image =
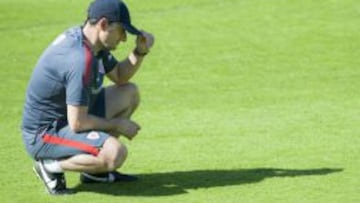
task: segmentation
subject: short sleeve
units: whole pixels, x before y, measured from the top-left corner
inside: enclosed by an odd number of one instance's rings
[[[115,67],[118,62],[118,61],[110,52],[106,51],[107,52],[103,52],[101,57],[102,59],[105,71],[105,73],[108,73],[112,71]]]
[[[88,106],[90,98],[89,97],[89,93],[91,77],[91,58],[87,59],[73,63],[72,65],[73,67],[68,72],[65,81],[66,79],[65,85],[66,83],[66,102],[68,105],[81,106]]]

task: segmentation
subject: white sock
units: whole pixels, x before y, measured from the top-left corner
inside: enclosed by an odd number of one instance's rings
[[[57,160],[45,159],[47,160],[43,160],[43,163],[46,170],[52,173],[62,173],[64,172],[62,168],[61,169],[59,162]]]

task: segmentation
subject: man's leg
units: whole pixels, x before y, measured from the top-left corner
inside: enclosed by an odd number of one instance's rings
[[[50,194],[67,194],[69,193],[66,187],[66,182],[62,171],[72,171],[98,173],[112,171],[120,167],[125,160],[127,153],[126,147],[115,138],[105,133],[96,131],[76,133],[71,130],[69,126],[66,126],[57,131],[55,126],[49,130],[42,136],[39,150],[37,150],[35,157],[38,161],[35,163],[34,170],[44,183],[47,189]]]
[[[46,188],[50,194],[55,195],[59,195],[70,194],[73,192],[67,189],[65,177],[63,171],[75,171],[80,172],[98,173],[112,171],[117,169],[124,162],[127,155],[127,151],[124,145],[120,145],[116,139],[112,137],[108,137],[98,155],[96,156],[88,154],[81,154],[75,155],[67,159],[63,159],[57,162],[57,161],[46,159],[42,159],[36,162],[34,166],[34,170],[38,177],[43,181]],[[48,160],[52,164],[59,164],[59,167],[52,167],[54,168],[60,168],[62,171],[57,171],[59,170],[53,171],[46,166]],[[110,182],[107,177],[101,182]]]
[[[124,85],[112,85],[108,87],[104,88],[104,95],[95,105],[96,109],[92,109],[94,114],[98,116],[102,116],[108,119],[115,118],[124,118],[129,119],[139,104],[139,93],[136,85],[132,83],[129,83]],[[119,168],[124,161],[126,156],[119,156],[125,158],[120,160],[121,164],[116,168],[115,168],[108,173],[100,173],[88,171],[88,173],[81,173],[80,180],[85,183],[98,182],[128,181],[133,181],[137,180],[137,177],[120,173],[115,170]],[[115,132],[107,132],[111,135],[116,138],[120,135]],[[105,181],[103,177],[110,178],[110,181]],[[102,113],[101,109],[105,110]]]
[[[93,173],[98,173],[111,171],[115,170],[121,166],[124,162],[126,158],[127,154],[127,150],[125,145],[121,144],[118,140],[110,136],[105,142],[102,148],[97,156],[92,155],[88,154],[82,154],[76,155],[64,160],[59,161],[60,167],[64,170],[69,171],[73,171]]]
[[[127,118],[129,119],[138,106],[140,101],[140,98],[138,89],[135,84],[131,83],[126,83],[128,84],[120,85],[113,85],[105,88],[105,107],[106,111],[105,115],[107,119],[114,118]]]

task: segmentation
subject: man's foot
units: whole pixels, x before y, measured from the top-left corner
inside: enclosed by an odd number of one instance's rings
[[[46,170],[42,162],[43,161],[36,161],[34,165],[33,170],[38,177],[44,184],[49,194],[54,195],[62,195],[69,194],[73,193],[73,191],[66,188],[66,181],[63,173],[51,173]]]
[[[83,183],[104,183],[123,182],[132,182],[138,180],[138,179],[136,176],[125,174],[120,173],[116,171],[113,171],[113,172],[97,174],[81,173],[80,177],[80,181]]]

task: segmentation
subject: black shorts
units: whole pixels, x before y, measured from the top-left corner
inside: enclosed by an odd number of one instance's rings
[[[106,114],[105,97],[105,90],[103,87],[102,90],[99,92],[97,97],[94,103],[90,109],[89,107],[89,114],[91,114],[100,117],[105,118]]]

